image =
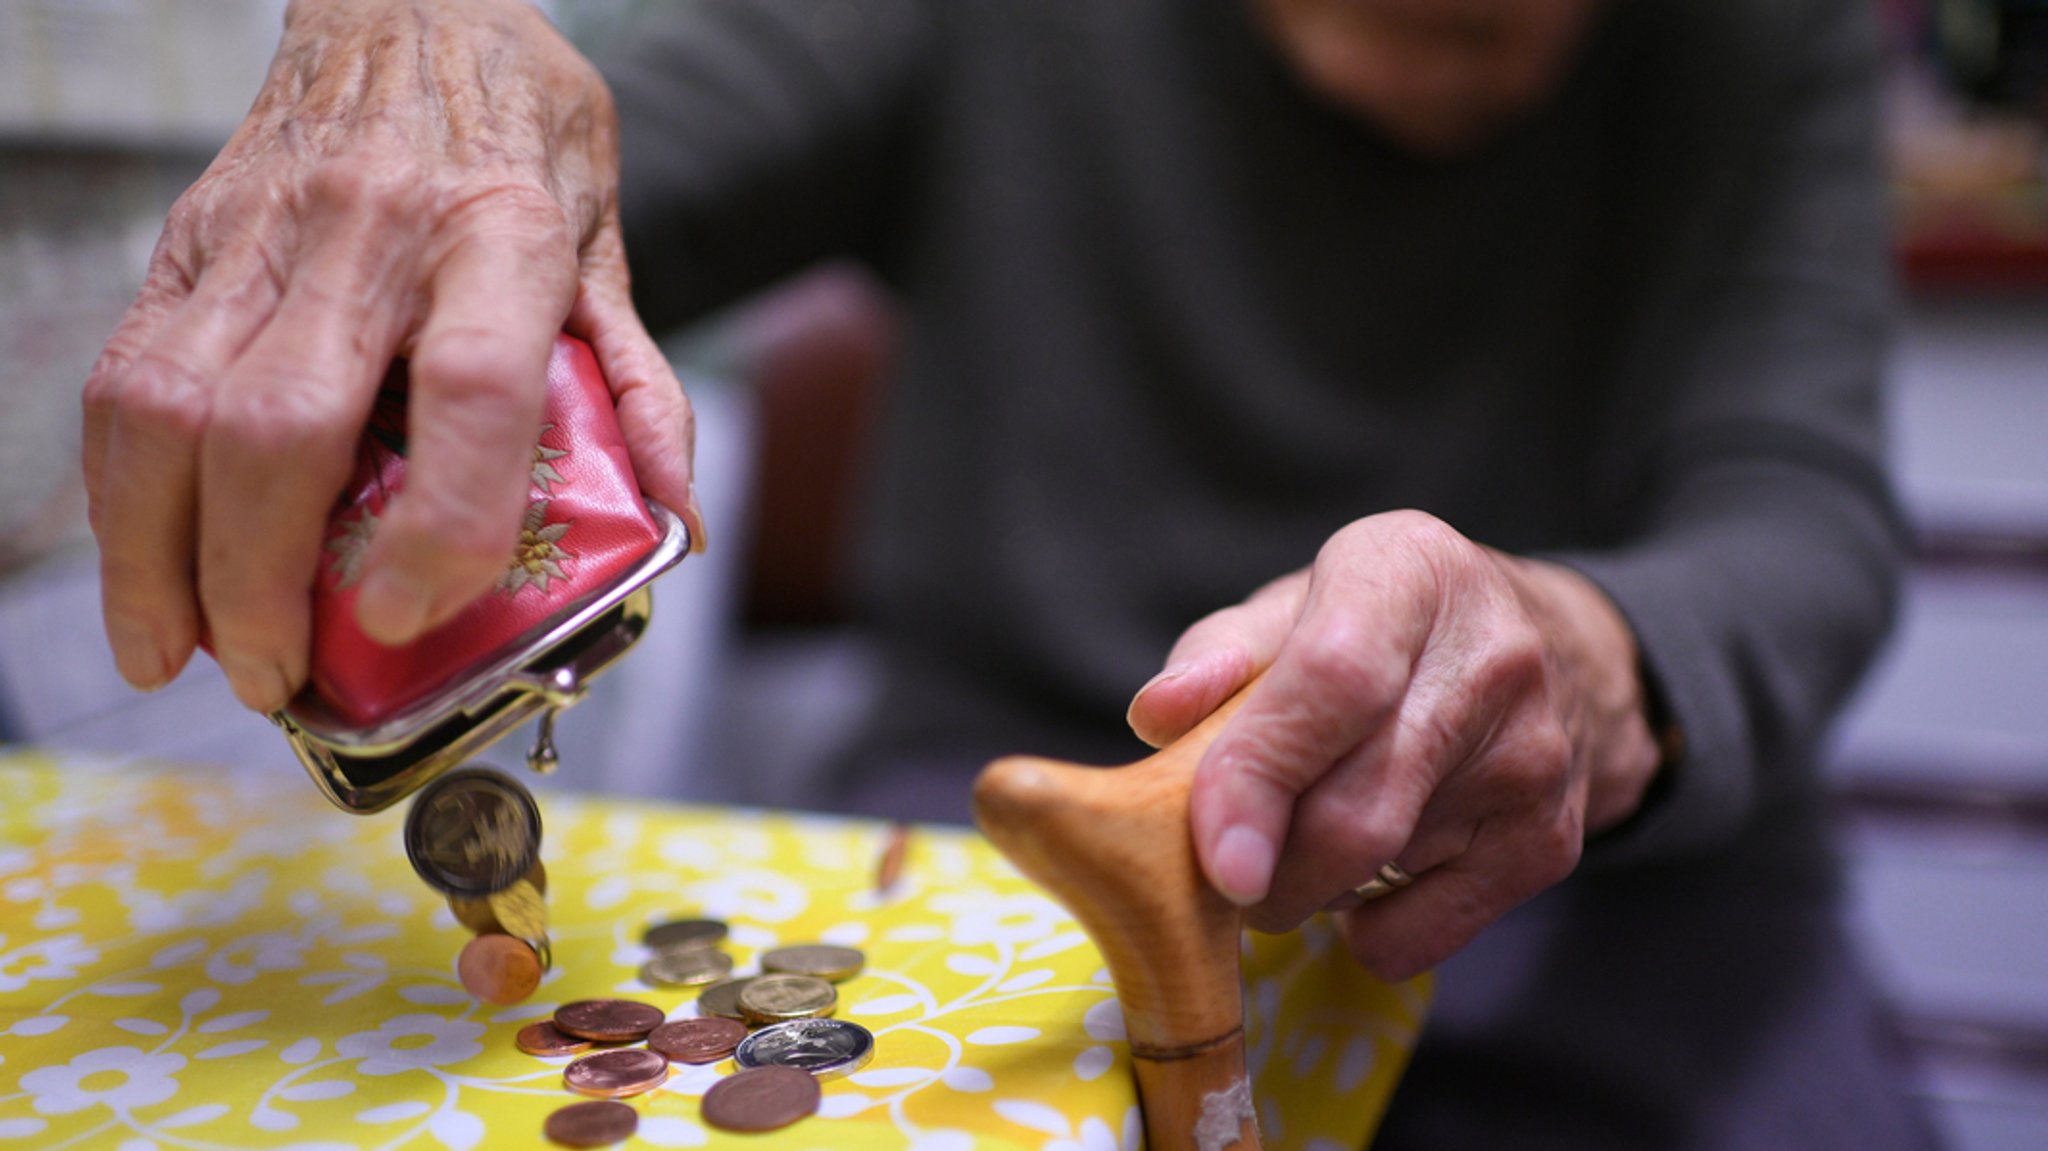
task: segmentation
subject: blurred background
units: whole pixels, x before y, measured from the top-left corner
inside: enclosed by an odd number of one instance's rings
[[[1903,626],[1835,738],[1828,766],[1852,863],[1854,924],[1888,988],[1919,1068],[1919,1082],[1960,1151],[2031,1151],[2048,1146],[2048,143],[2048,0],[1878,0],[1894,47],[1890,116],[1903,325],[1891,385],[1895,469],[1919,543]],[[95,569],[78,474],[79,383],[134,291],[167,209],[241,118],[275,45],[285,0],[6,0],[0,12],[0,741],[220,764],[223,771],[299,771],[271,725],[240,710],[203,656],[169,689],[141,697],[119,683],[99,631]],[[563,786],[733,803],[805,807],[806,781],[865,706],[869,654],[838,626],[838,549],[860,478],[859,433],[888,371],[895,335],[887,296],[856,269],[827,266],[669,341],[700,410],[700,487],[718,546],[662,581],[655,627],[634,657],[563,721]],[[586,48],[617,34],[638,0],[555,0],[549,11]]]

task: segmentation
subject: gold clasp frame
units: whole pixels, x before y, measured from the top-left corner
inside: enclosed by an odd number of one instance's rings
[[[361,729],[343,723],[310,689],[272,716],[323,794],[340,809],[355,814],[371,814],[396,803],[442,773],[470,759],[539,712],[543,719],[527,763],[537,771],[551,771],[555,762],[552,732],[554,714],[584,698],[590,682],[617,661],[646,632],[652,609],[651,581],[680,561],[689,549],[689,533],[678,516],[651,500],[646,505],[664,534],[651,552],[610,586],[590,593],[542,625],[480,663],[477,669],[375,726]]]

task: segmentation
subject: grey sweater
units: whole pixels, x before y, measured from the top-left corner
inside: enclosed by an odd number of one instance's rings
[[[1637,632],[1650,676],[1688,748],[1635,819],[1594,847],[1589,863],[1765,853],[1779,872],[1824,883],[1807,761],[1824,725],[1880,641],[1894,606],[1900,540],[1882,471],[1877,395],[1889,297],[1874,113],[1876,46],[1862,0],[1637,0],[1612,6],[1552,103],[1476,154],[1446,163],[1415,158],[1297,84],[1237,0],[700,0],[655,6],[624,57],[604,62],[623,116],[629,245],[644,314],[658,329],[831,254],[865,258],[899,291],[908,319],[907,360],[889,392],[879,470],[862,530],[862,609],[890,656],[887,699],[841,802],[959,819],[974,766],[1021,749],[1118,763],[1139,754],[1121,714],[1186,624],[1298,566],[1348,520],[1388,508],[1421,507],[1487,544],[1575,564],[1608,591]]]
[[[1901,536],[1882,471],[1877,395],[1889,300],[1875,106],[1877,52],[1866,0],[1630,0],[1613,4],[1554,102],[1482,151],[1453,163],[1418,160],[1300,87],[1250,24],[1244,0],[698,0],[656,7],[630,54],[609,64],[626,131],[625,206],[642,307],[655,325],[678,321],[828,253],[864,257],[900,292],[909,321],[907,362],[893,385],[863,539],[863,606],[890,656],[885,705],[831,803],[896,815],[961,818],[975,767],[1019,749],[1117,763],[1141,751],[1121,724],[1124,705],[1190,621],[1305,563],[1342,523],[1385,508],[1421,507],[1485,543],[1573,563],[1608,591],[1637,632],[1650,678],[1687,743],[1638,815],[1590,847],[1580,874],[1504,917],[1443,968],[1428,1030],[1374,1145],[1395,1151],[1514,1147],[1527,1151],[1924,1151],[1935,1143],[1887,1059],[1880,1013],[1831,907],[1833,869],[1810,761],[1824,725],[1879,643],[1894,609]]]

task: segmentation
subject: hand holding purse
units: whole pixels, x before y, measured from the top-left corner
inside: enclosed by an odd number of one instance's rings
[[[544,714],[541,736],[528,762],[541,771],[553,766],[548,731],[554,713],[580,699],[591,679],[612,665],[644,632],[652,608],[648,583],[688,553],[688,533],[678,516],[641,495],[601,369],[587,343],[562,335],[549,358],[544,416],[534,447],[526,513],[502,574],[490,590],[451,621],[402,646],[387,647],[362,634],[354,614],[364,559],[382,514],[405,483],[406,365],[394,364],[371,416],[353,474],[329,521],[314,590],[310,683],[273,717],[325,795],[345,810],[361,814],[383,809],[494,742],[533,714]]]

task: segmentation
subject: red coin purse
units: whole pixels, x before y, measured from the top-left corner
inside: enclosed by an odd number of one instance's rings
[[[549,358],[544,416],[533,454],[527,508],[516,544],[496,585],[460,615],[409,644],[390,648],[363,635],[354,620],[363,560],[381,515],[405,483],[407,378],[401,361],[386,379],[359,450],[356,468],[329,522],[314,594],[310,684],[274,718],[327,798],[353,813],[380,811],[495,741],[534,714],[545,718],[530,764],[544,771],[553,765],[547,724],[640,637],[652,612],[648,583],[688,552],[688,535],[678,516],[640,494],[604,377],[589,346],[562,335]]]

